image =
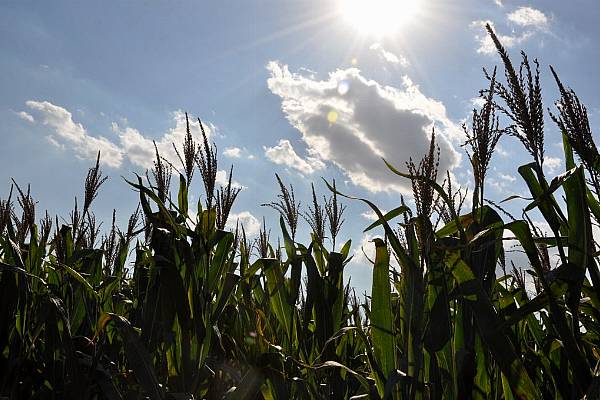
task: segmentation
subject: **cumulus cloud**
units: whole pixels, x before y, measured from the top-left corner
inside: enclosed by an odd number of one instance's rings
[[[35,123],[35,120],[33,116],[28,113],[24,111],[21,111],[16,113],[19,118],[21,118],[21,119],[31,123]]]
[[[372,233],[364,233],[362,237],[360,242],[355,248],[353,253],[353,257],[351,263],[366,265],[371,265],[375,258],[375,246],[373,242],[372,242],[375,237]]]
[[[401,169],[410,157],[419,158],[428,150],[432,127],[436,126],[437,140],[441,150],[440,175],[445,175],[445,171],[459,164],[460,156],[453,146],[450,139],[462,140],[462,130],[447,117],[444,105],[440,102],[426,97],[408,77],[404,77],[403,84],[400,88],[383,85],[363,77],[358,69],[353,68],[331,72],[327,80],[320,81],[298,73],[292,73],[287,66],[276,62],[271,62],[267,65],[271,75],[268,81],[268,88],[282,100],[282,109],[288,120],[299,132],[310,156],[323,162],[331,162],[342,170],[352,183],[374,192],[395,192],[406,193],[410,191],[408,182],[390,173],[382,163],[382,156]],[[280,140],[278,154],[291,150],[291,146]]]
[[[229,173],[224,170],[218,170],[216,174],[216,183],[223,186],[227,186],[229,178]],[[247,189],[247,187],[236,181],[237,180],[232,179],[231,185],[233,189],[234,188]]]
[[[377,221],[379,218],[375,212],[371,210],[361,213],[361,215],[362,217],[370,221]],[[387,212],[388,211],[384,209],[380,209],[381,213],[385,215]]]
[[[482,97],[475,97],[470,99],[470,102],[473,106],[481,108],[485,105],[486,101],[486,99]]]
[[[471,23],[471,28],[476,30],[479,32],[474,36],[478,44],[477,52],[484,54],[493,54],[496,52],[496,48],[485,27],[488,22],[505,48],[512,48],[526,41],[535,34],[531,31],[526,31],[519,34],[514,33],[509,35],[499,34],[494,25],[491,21],[478,20]]]
[[[42,123],[52,128],[54,133],[46,137],[50,143],[62,149],[72,149],[78,158],[84,159],[95,160],[98,151],[101,151],[101,164],[116,168],[121,167],[124,160],[128,160],[132,165],[146,169],[152,168],[155,157],[155,151],[153,139],[146,136],[136,129],[128,126],[122,127],[114,121],[112,125],[112,130],[117,136],[118,141],[114,141],[102,136],[95,137],[89,134],[82,124],[74,121],[72,113],[62,107],[53,104],[47,101],[27,101],[26,105],[31,109],[40,114]],[[184,140],[187,130],[185,113],[176,111],[172,113],[173,126],[155,142],[161,156],[175,166],[180,166],[180,161],[172,144],[180,145]],[[190,123],[190,131],[194,139],[199,143],[202,139],[202,133],[199,123]],[[225,186],[228,182],[228,175],[226,171],[219,170],[216,177],[217,183]],[[210,124],[204,124],[204,130],[208,138],[214,133],[215,127]],[[246,187],[237,182],[232,180],[232,186],[244,189]],[[127,123],[126,118],[122,123]]]
[[[518,179],[516,177],[510,174],[506,174],[500,173],[498,175],[500,179],[504,180],[508,182],[514,182]]]
[[[46,136],[47,141],[52,145],[61,150],[65,150],[65,145],[61,143],[60,143],[51,135],[47,135],[49,136]]]
[[[244,148],[234,147],[228,147],[223,150],[223,155],[230,158],[242,158],[244,155],[247,159],[251,160],[255,159],[255,156],[248,151],[244,146]]]
[[[242,149],[241,149],[237,147],[229,147],[224,149],[223,154],[224,155],[228,157],[235,158],[240,158],[241,156]]]
[[[495,150],[496,153],[503,157],[507,157],[511,155],[511,152],[510,152],[500,145],[497,145],[496,149]]]
[[[547,169],[549,173],[553,174],[561,167],[562,163],[562,162],[561,158],[555,157],[550,157],[546,156],[544,159],[544,165]]]
[[[101,162],[106,165],[117,168],[121,166],[124,159],[128,159],[133,165],[151,169],[155,155],[154,145],[152,139],[144,135],[135,128],[119,126],[116,122],[112,123],[113,132],[117,134],[118,141],[111,140],[103,136],[92,136],[82,124],[74,121],[72,113],[66,109],[46,101],[41,102],[30,100],[25,103],[30,109],[40,114],[44,125],[51,127],[55,132],[47,138],[61,148],[71,148],[80,159],[95,159],[98,151],[101,151]],[[156,140],[156,144],[161,156],[176,166],[180,163],[173,147],[173,143],[178,144],[183,142],[186,134],[186,127],[185,114],[180,111],[172,112],[172,118],[175,126],[167,131],[163,136]],[[196,142],[202,140],[201,130],[198,124],[190,124],[190,130]],[[213,125],[204,125],[205,131],[209,137],[214,129]]]
[[[376,221],[378,218],[377,214],[374,211],[370,210],[362,213],[361,212],[361,216],[369,221]]]
[[[520,26],[527,27],[533,27],[539,29],[546,29],[548,23],[548,19],[546,15],[539,10],[535,9],[531,7],[519,7],[514,11],[508,14],[507,15],[508,20]]]
[[[363,234],[360,241],[354,248],[352,253],[353,257],[349,264],[364,267],[372,267],[375,260],[376,251],[376,247],[372,240],[380,236],[368,232]],[[400,267],[397,260],[390,251],[390,265],[393,269],[400,270]]]
[[[133,164],[147,169],[152,167],[155,156],[155,151],[152,139],[144,135],[136,129],[128,126],[122,127],[114,121],[112,127],[113,131],[119,136],[120,146],[127,157]],[[161,137],[155,141],[160,155],[176,166],[181,165],[174,148],[173,144],[178,145],[184,141],[186,134],[186,124],[185,113],[181,111],[174,111],[171,116],[175,126],[171,128]],[[198,142],[202,141],[202,133],[199,123],[194,123],[190,122],[190,131],[193,138]],[[202,124],[209,139],[214,130],[213,126],[209,124]]]
[[[498,193],[501,194],[508,193],[508,190],[507,190],[509,186],[507,182],[503,180],[491,177],[487,179],[487,184],[492,188]]]
[[[305,160],[297,154],[289,140],[281,139],[277,145],[272,147],[263,147],[265,151],[265,156],[271,161],[277,164],[286,166],[294,169],[304,175],[311,174],[318,170],[322,170],[325,166],[323,162],[317,158],[308,156]]]
[[[237,213],[230,213],[227,221],[226,228],[233,230],[236,228],[236,224],[239,222],[240,225],[243,225],[246,234],[250,237],[257,235],[260,231],[261,225],[258,219],[252,214],[248,211],[244,211]]]
[[[384,49],[380,43],[374,43],[368,48],[374,51],[378,54],[379,58],[383,60],[392,64],[397,64],[401,66],[405,67],[409,65],[409,61],[402,55],[397,55]]]
[[[154,142],[134,128],[128,127],[121,128],[118,124],[113,122],[113,131],[119,135],[120,144],[126,156],[132,164],[136,165],[145,169],[152,168],[155,157]],[[160,155],[167,160],[174,166],[180,166],[180,161],[172,144],[178,145],[184,141],[187,131],[187,127],[184,113],[180,111],[172,112],[172,118],[175,126],[162,136],[159,140],[155,140]],[[190,124],[190,130],[192,136],[196,142],[202,141],[202,132],[199,123]],[[228,173],[224,170],[218,170],[216,174],[216,182],[221,185],[225,186],[228,182]],[[209,139],[214,132],[215,128],[212,124],[203,124],[204,130]],[[232,179],[232,187],[245,189],[246,187]]]
[[[64,108],[55,105],[47,101],[42,102],[30,100],[26,102],[27,107],[41,115],[43,125],[48,126],[54,130],[54,135],[51,135],[47,138],[54,143],[67,145],[73,149],[77,157],[84,159],[95,159],[98,151],[102,154],[101,162],[111,167],[119,167],[123,160],[123,152],[117,145],[101,135],[97,137],[90,135],[82,125],[73,121],[72,114]]]
[[[497,172],[486,179],[487,185],[495,190],[499,194],[515,194],[515,191],[521,186],[516,183],[518,178],[510,174],[506,174],[501,172]]]
[[[472,22],[470,27],[477,31],[475,38],[478,44],[477,52],[484,54],[492,54],[496,51],[494,43],[485,29],[485,25],[489,23],[503,45],[507,48],[511,48],[519,45],[525,42],[540,32],[548,33],[549,18],[541,11],[531,7],[520,7],[515,10],[505,15],[505,22],[515,24],[521,29],[520,33],[514,30],[509,34],[505,34],[499,33],[492,21],[486,20],[477,20]]]

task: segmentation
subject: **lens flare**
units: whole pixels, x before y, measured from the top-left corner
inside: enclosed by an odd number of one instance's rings
[[[332,110],[328,112],[327,117],[328,122],[332,125],[335,124],[338,118],[338,114],[336,111]]]
[[[350,87],[350,85],[348,81],[347,80],[343,80],[339,82],[338,87],[337,89],[339,94],[343,96],[349,91]]]

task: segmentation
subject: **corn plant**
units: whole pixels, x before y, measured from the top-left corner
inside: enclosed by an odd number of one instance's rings
[[[600,160],[584,105],[551,68],[560,96],[549,115],[563,134],[565,172],[551,178],[544,171],[544,115],[539,63],[523,54],[517,67],[489,26],[505,75],[484,72],[488,82],[481,94],[485,101],[463,128],[474,182],[468,209],[466,188],[459,188],[449,173],[438,177],[439,150],[433,130],[429,149],[421,159],[410,159],[403,170],[386,162],[391,172],[411,182],[414,208],[403,202],[385,214],[373,202],[340,193],[334,181],[327,183],[331,197],[319,196],[314,186],[306,210],[278,174],[279,197],[266,205],[279,213],[277,240],[265,221],[256,239],[248,238],[243,224],[230,231],[229,215],[241,191],[232,186],[232,166],[227,184],[219,187],[216,178],[218,164],[216,146],[208,141],[201,122],[202,142],[196,143],[188,128],[184,142],[174,148],[180,165],[173,165],[156,151],[153,169],[126,182],[139,195],[139,205],[122,230],[116,224],[116,210],[111,223],[103,232],[92,207],[106,178],[100,169],[100,154],[86,177],[83,197],[66,219],[38,218],[31,190],[14,183],[7,199],[0,201],[0,310],[4,316],[0,329],[0,395],[7,398],[206,399],[370,398],[381,399],[591,399],[599,397],[600,279],[594,225],[600,223]],[[345,211],[341,196],[367,204],[378,217],[365,231],[381,230],[374,242],[372,293],[361,300],[351,289],[345,267],[351,260],[352,241],[339,239]],[[520,142],[533,161],[517,168],[531,196],[518,219],[506,211],[502,203],[485,198],[486,178],[497,144],[511,136]],[[516,241],[528,259],[525,265],[511,265],[505,239]],[[200,176],[203,192],[194,208],[189,202],[194,177]],[[296,234],[303,219],[312,233],[307,244],[297,242]],[[544,236],[532,221],[532,212],[539,213],[552,232]]]

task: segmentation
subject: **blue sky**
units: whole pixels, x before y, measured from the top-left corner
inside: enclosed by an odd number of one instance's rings
[[[470,114],[479,90],[485,85],[481,67],[491,68],[499,62],[482,30],[482,21],[490,21],[515,58],[521,48],[540,59],[546,107],[558,97],[547,66],[554,65],[564,82],[573,87],[587,105],[593,125],[600,110],[599,75],[600,46],[596,44],[600,6],[594,1],[420,0],[418,10],[385,34],[375,33],[348,17],[348,0],[109,2],[56,1],[52,2],[1,2],[0,7],[0,132],[0,196],[7,196],[12,177],[22,186],[30,182],[39,210],[48,209],[51,214],[67,215],[75,195],[81,197],[83,180],[98,147],[103,150],[103,171],[110,177],[95,205],[96,216],[108,224],[113,207],[123,222],[138,200],[122,179],[144,171],[151,161],[153,139],[169,157],[170,142],[182,136],[182,111],[201,118],[211,129],[211,138],[218,145],[220,170],[235,164],[234,180],[244,187],[233,212],[253,231],[264,214],[275,234],[278,230],[275,212],[259,205],[276,198],[275,172],[294,185],[297,197],[307,204],[311,181],[323,195],[327,192],[319,177],[337,180],[341,191],[372,199],[384,209],[394,208],[409,186],[386,171],[379,158],[383,156],[402,168],[408,157],[421,158],[432,123],[436,128],[442,148],[442,168],[449,168],[460,184],[468,185],[460,125]],[[490,198],[500,199],[523,191],[515,169],[530,160],[515,140],[504,138],[494,159],[487,190]],[[370,238],[361,232],[370,222],[361,203],[347,202],[348,208],[342,237],[352,237],[356,250]],[[547,120],[546,165],[551,175],[561,172],[559,138],[556,128]],[[360,252],[347,270],[359,290],[369,287],[370,267]],[[201,184],[197,178],[193,193],[200,196]],[[308,237],[305,226],[299,233],[300,242]]]

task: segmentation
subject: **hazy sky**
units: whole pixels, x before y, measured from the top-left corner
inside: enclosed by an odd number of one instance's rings
[[[219,150],[219,169],[226,170],[234,163],[234,180],[244,188],[233,211],[253,234],[263,214],[276,235],[279,221],[274,212],[259,205],[276,198],[275,172],[294,185],[297,197],[307,204],[312,181],[320,194],[328,194],[320,178],[336,179],[342,192],[370,198],[386,210],[398,206],[400,194],[408,194],[408,183],[386,171],[380,157],[384,157],[402,169],[409,156],[418,160],[426,149],[432,125],[436,127],[442,152],[441,169],[450,169],[458,182],[467,185],[468,162],[462,148],[461,124],[477,102],[478,90],[486,86],[481,67],[492,68],[500,63],[483,31],[484,21],[490,21],[515,59],[521,49],[540,60],[546,106],[550,108],[558,96],[547,66],[552,63],[565,83],[573,87],[588,107],[593,124],[600,110],[598,63],[600,59],[599,30],[600,7],[598,1],[400,0],[397,7],[384,0],[367,2],[377,6],[361,11],[360,0],[242,0],[228,1],[113,2],[57,1],[50,2],[0,1],[0,171],[0,196],[6,197],[13,177],[21,186],[30,183],[39,209],[65,216],[77,195],[81,198],[83,179],[98,149],[102,150],[103,170],[110,178],[97,200],[95,214],[108,225],[113,208],[117,208],[119,219],[124,221],[139,199],[122,179],[144,172],[152,163],[154,139],[165,156],[173,157],[171,143],[182,137],[185,111],[205,121]],[[513,139],[503,138],[489,174],[487,195],[499,199],[524,192],[515,167],[530,161],[525,152]],[[348,206],[342,237],[351,237],[356,251],[371,238],[361,232],[371,221],[360,203],[346,202]],[[550,174],[561,173],[559,138],[555,125],[547,120],[546,165]],[[346,271],[360,290],[369,286],[371,269],[360,251]],[[196,199],[202,192],[199,176],[192,191]],[[302,226],[298,241],[306,241],[308,229]]]

